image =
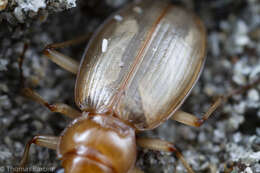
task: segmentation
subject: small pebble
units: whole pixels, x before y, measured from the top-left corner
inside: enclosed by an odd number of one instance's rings
[[[248,91],[248,95],[247,96],[249,100],[254,101],[259,101],[259,94],[257,90],[256,89],[252,89]]]
[[[245,121],[245,117],[244,116],[234,115],[233,116],[229,118],[228,123],[228,129],[233,131],[234,130],[238,129],[238,128],[240,125],[241,124]]]
[[[8,145],[12,145],[12,141],[9,136],[5,136],[4,139],[5,144]]]
[[[254,167],[254,172],[256,173],[260,173],[260,164],[256,164]]]
[[[35,120],[32,122],[32,126],[33,124],[34,126],[37,130],[41,130],[43,128],[43,124],[39,121]]]
[[[253,173],[250,167],[247,167],[244,172],[247,173]]]
[[[251,71],[249,77],[251,79],[255,79],[259,78],[260,72],[260,63],[256,65]]]
[[[142,14],[142,8],[138,6],[135,6],[133,9],[133,11],[139,14]]]
[[[237,113],[242,114],[245,112],[246,107],[247,103],[244,101],[242,101],[238,104],[234,105],[234,109]]]
[[[232,78],[232,79],[236,84],[241,85],[245,85],[247,82],[246,77],[244,75],[240,74],[235,74]]]
[[[124,18],[120,15],[116,14],[114,17],[115,20],[119,22],[121,22],[123,19]]]
[[[256,129],[256,133],[260,138],[260,127],[259,127],[257,128]]]
[[[236,25],[235,29],[237,34],[247,34],[249,29],[248,30],[248,25],[242,20],[238,20],[236,24]]]
[[[0,160],[9,159],[12,157],[12,153],[9,151],[0,151]]]
[[[225,136],[224,132],[218,129],[217,129],[215,130],[214,131],[214,137],[213,138],[215,142],[220,142],[223,138],[224,140]]]
[[[12,105],[10,100],[9,99],[7,95],[1,95],[0,98],[0,104],[1,108],[3,108],[7,109],[11,108]]]
[[[7,85],[3,83],[0,83],[0,91],[7,92],[9,91],[9,89]]]
[[[0,71],[6,71],[7,70],[7,66],[9,62],[8,60],[4,59],[0,59]]]
[[[237,143],[241,141],[242,140],[242,136],[241,133],[238,132],[234,134],[233,137],[234,142]]]
[[[231,30],[231,26],[229,22],[225,21],[221,21],[220,23],[220,27],[223,31],[228,32]]]
[[[260,151],[256,152],[255,152],[251,154],[249,158],[251,162],[256,162],[260,161]]]
[[[198,139],[200,143],[202,143],[206,142],[206,138],[207,139],[205,134],[206,133],[202,131],[202,132],[199,133]]]
[[[212,84],[206,84],[206,85],[203,90],[205,94],[206,92],[207,96],[212,96],[216,94],[216,89],[214,85]]]
[[[250,32],[249,35],[252,39],[256,40],[260,40],[260,28],[259,27],[255,29]]]
[[[235,35],[234,42],[237,46],[244,46],[249,44],[250,40],[248,36],[246,35],[238,35],[240,36],[236,36]]]

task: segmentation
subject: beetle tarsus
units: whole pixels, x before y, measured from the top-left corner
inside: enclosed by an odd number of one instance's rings
[[[21,161],[18,167],[15,167],[13,173],[21,173],[29,171],[25,169],[25,167],[28,161],[31,144],[34,144],[56,150],[59,138],[60,137],[52,136],[48,136],[39,135],[35,136],[27,143],[25,148],[24,151]]]
[[[204,118],[200,118],[202,119],[198,119],[196,123],[195,123],[197,127],[199,127],[204,123],[206,119]]]
[[[191,167],[184,158],[182,154],[181,153],[180,149],[179,149],[172,143],[162,140],[158,139],[144,138],[138,138],[137,140],[137,144],[142,147],[145,148],[157,151],[169,152],[174,153],[176,157],[180,160],[186,169],[187,169],[188,173],[194,173],[194,172]]]

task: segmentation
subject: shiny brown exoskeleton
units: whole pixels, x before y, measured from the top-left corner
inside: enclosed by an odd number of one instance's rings
[[[59,137],[49,136],[36,136],[27,144],[21,164],[23,168],[28,158],[29,148],[32,143],[56,150],[58,157],[61,161],[66,173],[117,173],[142,172],[135,167],[136,155],[136,144],[150,149],[169,152],[174,152],[184,165],[189,173],[193,172],[179,151],[175,148],[174,144],[157,139],[141,138],[136,138],[135,134],[140,131],[153,129],[171,117],[175,120],[191,126],[200,126],[220,104],[233,94],[239,93],[255,85],[253,84],[233,92],[225,97],[221,97],[211,106],[206,114],[200,119],[191,114],[178,110],[197,81],[205,60],[206,44],[206,30],[201,20],[192,13],[182,8],[171,5],[163,1],[152,1],[146,0],[141,2],[132,3],[109,18],[96,33],[88,45],[82,59],[80,65],[72,59],[59,53],[53,49],[76,43],[83,40],[74,40],[58,44],[53,44],[46,47],[44,54],[63,68],[78,75],[75,87],[75,100],[80,112],[64,104],[49,104],[35,92],[28,88],[23,89],[24,94],[34,100],[46,106],[53,112],[58,112],[73,118],[72,122],[62,133]]]

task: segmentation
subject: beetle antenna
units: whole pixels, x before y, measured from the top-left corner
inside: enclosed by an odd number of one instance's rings
[[[234,95],[241,94],[252,88],[255,88],[259,83],[260,85],[260,78],[258,78],[258,79],[251,83],[247,85],[243,86],[240,88],[236,89],[232,91],[226,96],[223,98],[228,99],[230,98],[230,97]]]

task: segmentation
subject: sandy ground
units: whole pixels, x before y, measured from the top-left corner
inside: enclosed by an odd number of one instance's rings
[[[28,43],[29,47],[25,55],[24,70],[27,85],[32,87],[49,102],[62,102],[75,106],[73,93],[75,80],[75,76],[63,70],[43,57],[41,52],[46,44],[70,39],[93,32],[111,13],[125,4],[127,0],[115,0],[97,1],[93,0],[76,2],[72,0],[56,1],[48,1],[35,0],[31,1],[19,0],[9,0],[6,7],[0,4],[0,56],[0,172],[10,172],[13,167],[19,163],[26,142],[37,134],[59,135],[70,120],[58,114],[52,113],[42,106],[27,99],[20,95],[18,63],[18,59],[22,51],[24,43]],[[204,70],[199,81],[189,97],[182,107],[182,109],[200,116],[206,111],[215,96],[222,94],[226,94],[234,88],[238,88],[260,78],[260,2],[256,0],[243,1],[239,0],[197,1],[181,0],[174,2],[193,10],[205,23],[208,34],[208,48],[207,59]],[[242,95],[236,95],[226,102],[201,128],[192,128],[169,120],[158,128],[141,135],[152,137],[158,137],[175,143],[182,151],[185,157],[195,171],[200,173],[229,172],[260,173],[260,167],[260,95],[259,85]],[[171,173],[175,171],[179,173],[186,171],[180,162],[175,159],[172,154],[149,151],[139,148],[137,165],[147,173]],[[62,169],[54,151],[39,147],[33,146],[30,153],[30,164],[31,172],[52,172],[63,173]],[[85,48],[85,44],[62,49],[63,53],[79,60]]]

